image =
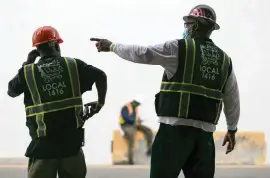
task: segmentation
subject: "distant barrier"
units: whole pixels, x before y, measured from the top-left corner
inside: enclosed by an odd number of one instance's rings
[[[218,164],[231,165],[235,164],[236,165],[261,165],[265,164],[266,160],[266,151],[267,153],[265,136],[263,132],[238,132],[236,136],[236,140],[237,144],[235,150],[231,153],[225,156],[226,147],[221,147],[225,133],[226,132],[221,132],[217,131],[219,132],[215,132],[214,136],[216,148],[216,163]],[[113,164],[122,164],[127,161],[127,143],[121,134],[120,130],[115,130],[113,134],[112,147],[112,156]],[[143,135],[139,131],[136,135],[134,153],[135,160],[136,164],[149,164],[151,159],[145,156],[146,148],[146,144]],[[156,132],[152,132],[155,134]]]

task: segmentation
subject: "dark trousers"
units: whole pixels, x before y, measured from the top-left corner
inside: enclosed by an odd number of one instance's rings
[[[150,151],[152,147],[153,134],[151,129],[145,126],[140,124],[141,125],[134,126],[136,125],[122,125],[121,127],[124,132],[126,138],[128,142],[128,159],[130,163],[133,163],[133,151],[135,136],[137,131],[139,131],[143,133],[146,141],[147,143],[148,151]]]
[[[151,167],[150,178],[177,178],[182,170],[186,178],[214,178],[215,168],[215,149],[213,137],[213,132],[206,132],[200,129],[195,128],[186,126],[173,126],[164,124],[160,124],[160,126],[152,146]]]
[[[58,173],[58,178],[85,178],[86,176],[87,170],[84,155],[82,149],[76,156],[60,159],[37,159],[31,158],[29,159],[28,168],[28,178],[56,178]]]

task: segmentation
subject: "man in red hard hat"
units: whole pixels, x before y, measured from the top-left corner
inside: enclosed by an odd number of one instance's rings
[[[136,63],[161,66],[165,69],[161,85],[160,91],[156,96],[156,111],[159,118],[160,126],[155,138],[152,148],[150,178],[177,178],[182,169],[186,178],[213,178],[215,171],[215,148],[213,136],[224,103],[224,112],[226,117],[228,130],[223,143],[223,147],[228,142],[226,154],[230,153],[234,149],[235,143],[235,135],[237,128],[240,112],[240,106],[238,86],[232,65],[232,61],[230,57],[213,42],[210,38],[212,32],[220,28],[216,21],[216,13],[210,6],[204,5],[199,5],[191,9],[188,15],[183,17],[185,29],[182,39],[168,41],[164,43],[151,46],[127,45],[112,42],[106,39],[102,39],[92,38],[91,41],[97,41],[96,46],[98,51],[113,52],[123,59]]]
[[[61,56],[59,44],[63,42],[56,29],[50,26],[44,26],[35,31],[32,38],[33,47],[37,47],[28,54],[27,60],[19,70],[17,75],[9,82],[8,89],[8,95],[15,98],[24,92],[24,100],[26,116],[26,121],[32,140],[27,149],[25,156],[29,157],[28,174],[28,178],[56,178],[58,172],[59,178],[86,178],[86,166],[82,148],[84,144],[84,124],[87,119],[100,111],[105,102],[107,87],[107,83],[106,74],[101,70],[78,59]],[[96,84],[98,95],[98,101],[85,105],[85,113],[83,110],[82,94],[87,91],[91,91],[94,83]],[[41,59],[36,63],[34,63],[38,55]]]

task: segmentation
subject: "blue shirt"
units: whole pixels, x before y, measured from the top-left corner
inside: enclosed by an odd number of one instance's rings
[[[124,119],[126,124],[133,125],[135,124],[136,118],[136,111],[133,107],[133,111],[131,115],[130,116],[128,110],[127,106],[124,106],[121,111],[122,118]]]

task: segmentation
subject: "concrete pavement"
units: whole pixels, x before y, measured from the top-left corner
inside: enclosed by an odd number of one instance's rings
[[[107,165],[105,166],[89,166],[88,171],[87,178],[139,178],[149,178],[149,166],[139,166],[141,165],[135,166],[113,166]],[[215,178],[270,178],[270,166],[217,166]],[[26,165],[0,165],[0,178],[26,178]],[[181,174],[178,178],[184,178]]]

